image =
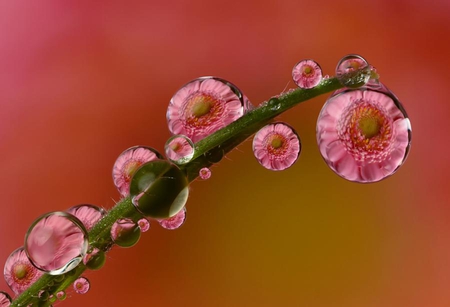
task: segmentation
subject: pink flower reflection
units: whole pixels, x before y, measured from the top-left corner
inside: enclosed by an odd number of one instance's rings
[[[85,204],[81,204],[83,205],[78,205],[70,208],[66,211],[69,213],[73,215],[79,219],[83,224],[88,232],[89,231],[92,230],[91,229],[103,216],[106,213],[105,210],[99,207],[93,205]]]
[[[294,81],[300,88],[309,89],[314,87],[318,85],[322,79],[322,72],[321,68],[318,63],[312,60],[302,60],[295,65],[292,72],[292,76]]]
[[[382,92],[371,90],[367,88],[362,88],[357,90],[343,91],[332,96],[324,106],[319,116],[317,124],[317,138],[321,154],[330,167],[339,175],[348,180],[360,182],[376,182],[394,173],[407,157],[410,141],[410,124],[405,112],[398,101],[394,102],[393,98]]]
[[[192,158],[194,154],[194,145],[192,141],[188,137],[181,135],[175,135],[169,139],[166,143],[165,147],[166,157],[172,161],[180,164],[189,162]]]
[[[162,219],[158,220],[159,223],[163,228],[171,230],[179,228],[185,221],[186,217],[186,209],[185,207],[181,210],[175,215],[167,219]]]

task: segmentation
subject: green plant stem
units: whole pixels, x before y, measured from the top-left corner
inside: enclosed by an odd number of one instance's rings
[[[315,97],[338,89],[343,87],[336,78],[331,78],[322,81],[316,88],[306,90],[297,89],[270,99],[232,123],[195,144],[195,154],[191,161],[179,168],[185,171],[190,182],[196,179],[201,168],[206,167],[220,160],[223,155],[231,150],[280,114],[300,103]],[[52,302],[39,300],[39,293],[46,290],[51,294],[67,289],[87,268],[81,263],[77,268],[61,276],[53,276],[45,274],[12,302],[11,307],[23,307],[33,303],[33,306],[50,306]],[[115,221],[120,218],[131,218],[135,220],[139,219],[140,215],[134,207],[129,197],[118,202],[89,232],[89,244],[105,251],[109,250],[113,243],[110,237],[110,230]]]

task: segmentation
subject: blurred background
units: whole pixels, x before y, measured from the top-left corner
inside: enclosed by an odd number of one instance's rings
[[[0,262],[4,263],[10,253],[23,244],[24,235],[32,221],[43,213],[87,202],[110,209],[119,198],[111,179],[112,164],[123,150],[134,145],[148,145],[162,151],[169,134],[164,116],[171,96],[185,83],[199,76],[215,75],[235,83],[255,105],[293,86],[290,69],[301,59],[312,58],[320,64],[325,74],[333,75],[337,60],[349,53],[359,53],[378,69],[382,80],[402,101],[412,121],[413,137],[411,153],[404,166],[393,176],[377,184],[364,185],[347,182],[336,175],[323,163],[315,141],[315,119],[328,96],[321,96],[281,115],[280,119],[295,127],[302,139],[303,149],[299,161],[291,168],[282,172],[272,172],[261,167],[252,155],[250,140],[245,142],[212,169],[212,178],[192,183],[186,224],[176,231],[163,230],[156,222],[135,247],[128,249],[113,248],[102,271],[86,273],[92,289],[83,296],[68,290],[68,299],[56,306],[254,306],[437,307],[450,306],[450,186],[449,133],[450,5],[447,0],[425,1],[380,0],[363,2],[321,0],[313,1],[146,1],[39,1],[5,0],[0,2],[0,253]],[[0,280],[0,289],[11,293],[5,282]]]

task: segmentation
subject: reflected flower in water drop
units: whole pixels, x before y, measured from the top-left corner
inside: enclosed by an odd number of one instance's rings
[[[333,94],[324,106],[319,116],[317,124],[317,139],[322,156],[329,166],[339,175],[348,180],[366,183],[378,181],[394,173],[406,158],[410,144],[410,123],[405,111],[394,95],[384,87],[380,87],[380,91],[375,91],[368,88],[363,88],[356,90],[347,90]]]
[[[88,279],[84,277],[79,277],[81,278],[76,279],[73,284],[73,287],[76,293],[80,294],[84,294],[88,292],[90,288],[90,284]]]
[[[143,218],[139,219],[137,223],[139,227],[141,232],[145,232],[149,230],[150,228],[150,223],[146,218]]]
[[[309,89],[314,87],[318,85],[322,79],[322,72],[321,68],[318,63],[312,60],[302,60],[295,65],[292,72],[292,76],[294,81],[300,88]]]
[[[261,165],[267,169],[277,171],[286,169],[293,165],[298,159],[301,149],[300,139],[294,129],[285,123],[274,123],[265,126],[256,133],[253,140],[253,151],[256,158]]]
[[[15,294],[19,294],[25,290],[39,278],[43,273],[33,266],[26,255],[24,248],[21,247],[12,252],[8,258],[5,264],[4,271],[4,277],[6,282]]]
[[[9,307],[11,303],[11,298],[8,293],[1,291],[0,292],[0,307]]]
[[[93,205],[85,204],[81,204],[83,205],[78,205],[70,208],[66,211],[69,213],[73,215],[79,219],[83,224],[88,231],[106,214],[105,210],[99,207]]]
[[[175,135],[168,140],[165,145],[165,150],[167,158],[173,162],[180,164],[186,163],[190,161],[194,155],[194,145],[192,141],[188,137],[181,135]]]
[[[199,177],[204,180],[206,180],[210,178],[211,176],[211,170],[209,168],[205,167],[201,169],[200,169],[199,173]]]
[[[158,220],[159,223],[163,228],[171,230],[179,228],[185,222],[186,216],[186,209],[185,207],[181,210],[175,215],[167,219],[162,219]]]
[[[244,114],[243,97],[238,89],[224,80],[218,78],[208,77],[204,77],[192,81],[181,88],[173,97],[170,102],[167,113],[168,126],[171,133],[185,135],[195,142],[200,140],[236,120]]]

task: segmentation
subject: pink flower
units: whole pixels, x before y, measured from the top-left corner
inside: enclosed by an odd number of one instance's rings
[[[324,106],[319,116],[317,124],[317,139],[320,151],[327,164],[340,176],[351,181],[364,182],[376,182],[394,173],[406,158],[410,144],[410,133],[411,129],[409,120],[399,101],[384,86],[380,85],[380,91],[375,91],[370,88],[361,88],[357,90],[346,90],[333,94]]]
[[[163,228],[171,230],[179,228],[185,221],[186,217],[186,209],[185,207],[173,216],[167,219],[162,219],[158,220],[159,223]]]
[[[277,171],[287,169],[295,163],[299,156],[301,149],[301,143],[298,136],[292,127],[284,123],[274,123],[265,126],[256,133],[253,140],[253,151],[256,158],[262,166],[270,170],[275,170]]]
[[[8,293],[1,291],[0,292],[0,306],[3,307],[9,307],[11,303],[11,298]]]
[[[168,108],[167,115],[168,127],[172,134],[184,135],[190,138],[194,142],[198,141],[233,122],[244,114],[243,100],[243,96],[238,89],[226,81],[218,78],[208,77],[204,77],[192,81],[183,86],[172,98]]]
[[[314,87],[318,85],[322,79],[322,72],[321,68],[318,63],[312,60],[302,60],[295,65],[292,72],[292,76],[294,81],[300,88],[309,89]]]
[[[211,170],[209,168],[205,167],[204,167],[200,169],[199,174],[200,178],[204,180],[206,180],[210,178],[211,176]]]
[[[186,163],[190,161],[194,154],[194,145],[192,141],[188,137],[181,135],[175,135],[170,138],[166,143],[165,150],[167,158],[176,163],[181,164]]]
[[[4,271],[4,277],[6,282],[15,294],[19,294],[25,290],[39,278],[43,273],[33,266],[26,255],[23,247],[21,247],[12,252],[8,258],[5,264]]]
[[[124,198],[129,194],[130,182],[132,177],[139,167],[143,165],[144,163],[162,158],[162,156],[155,150],[153,148],[141,146],[135,146],[128,149],[121,153],[115,162],[113,168],[113,181],[119,192]]]
[[[87,231],[90,231],[95,224],[105,215],[106,211],[99,207],[93,205],[87,204],[83,204],[81,205],[73,206],[66,211],[75,216],[82,222],[85,227]]]

